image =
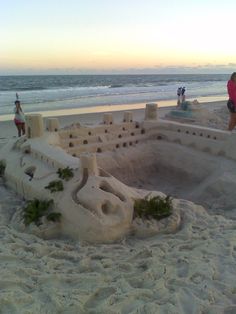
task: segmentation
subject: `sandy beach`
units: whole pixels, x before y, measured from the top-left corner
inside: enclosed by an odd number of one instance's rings
[[[176,232],[167,234],[162,232],[152,237],[140,237],[131,234],[117,243],[106,245],[90,245],[64,238],[58,239],[44,240],[32,234],[22,232],[17,224],[17,218],[24,201],[13,192],[6,188],[3,181],[0,181],[0,232],[1,236],[0,253],[0,313],[70,313],[95,314],[164,313],[173,314],[186,313],[207,314],[236,313],[236,247],[235,243],[236,233],[236,214],[235,197],[224,189],[224,180],[215,188],[214,193],[204,190],[202,182],[210,176],[216,178],[220,158],[227,178],[234,174],[236,169],[235,162],[219,157],[210,157],[203,153],[197,153],[192,149],[186,150],[176,145],[169,146],[163,142],[157,145],[140,144],[140,148],[133,148],[128,151],[121,150],[120,154],[107,153],[98,159],[99,165],[125,183],[134,187],[150,190],[157,190],[174,197],[182,219],[181,225]],[[225,130],[228,122],[228,113],[225,107],[225,101],[202,103],[202,107],[210,111],[209,117],[203,121],[202,125]],[[103,112],[86,114],[58,116],[61,127],[74,123],[89,125],[102,122]],[[15,127],[11,121],[1,121],[1,145],[16,134]],[[140,121],[144,116],[144,109],[133,110],[134,120]],[[114,121],[122,121],[123,111],[113,112]],[[158,110],[159,117],[163,118],[171,108],[163,107]],[[138,167],[142,161],[144,167]],[[210,169],[205,166],[211,164]]]

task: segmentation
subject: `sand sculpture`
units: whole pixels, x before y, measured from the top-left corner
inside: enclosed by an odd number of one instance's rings
[[[4,176],[7,184],[19,194],[27,200],[35,198],[44,199],[53,199],[56,211],[62,213],[62,222],[55,224],[47,223],[33,231],[47,238],[60,234],[68,235],[74,238],[94,242],[110,242],[120,239],[137,225],[133,223],[133,210],[134,200],[150,195],[155,195],[159,193],[135,189],[124,184],[97,166],[96,154],[102,154],[107,151],[115,151],[129,148],[147,140],[172,142],[217,156],[224,156],[231,159],[236,160],[236,151],[232,144],[236,139],[236,134],[224,131],[170,121],[157,119],[157,104],[146,104],[145,121],[133,121],[132,112],[125,112],[123,121],[119,123],[114,123],[112,113],[106,113],[101,124],[88,127],[73,125],[60,129],[58,119],[50,117],[47,121],[47,129],[44,131],[42,116],[38,114],[28,115],[26,120],[27,126],[27,135],[16,140],[12,140],[0,150],[0,161],[6,165]],[[52,193],[44,187],[54,180],[58,180],[57,169],[68,167],[73,168],[74,176],[70,181],[63,181],[64,191]],[[180,217],[175,211],[174,216],[170,219],[172,232],[180,224]]]

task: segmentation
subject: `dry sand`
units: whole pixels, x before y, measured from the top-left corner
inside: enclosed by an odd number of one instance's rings
[[[162,233],[152,237],[141,238],[130,236],[116,244],[96,246],[73,242],[68,239],[56,239],[45,241],[33,235],[20,232],[15,223],[15,218],[23,203],[13,192],[5,189],[3,182],[0,182],[0,306],[0,313],[93,313],[99,314],[138,313],[143,314],[166,313],[231,314],[236,313],[236,208],[234,201],[230,203],[230,194],[223,198],[222,186],[215,188],[220,196],[208,193],[204,194],[205,189],[199,189],[211,177],[217,179],[217,169],[220,163],[227,179],[227,174],[235,172],[235,164],[227,160],[214,158],[203,153],[199,155],[193,150],[186,150],[178,146],[168,146],[163,142],[159,148],[146,144],[146,150],[142,146],[136,151],[121,150],[120,154],[114,156],[110,153],[104,154],[99,163],[131,185],[154,190],[159,189],[179,197],[190,199],[195,197],[210,208],[206,210],[201,207],[183,199],[176,201],[181,212],[182,222],[179,230],[173,234]],[[217,127],[223,128],[228,118],[227,112],[219,106],[215,113],[220,119],[213,119]],[[80,121],[81,117],[66,117],[61,120],[61,125]],[[82,117],[88,123],[92,123],[102,115]],[[229,202],[227,211],[220,205],[229,198]],[[205,166],[206,162],[212,161],[210,168]],[[10,122],[5,122],[5,126],[13,127]],[[11,137],[12,133],[7,133],[2,137]],[[173,157],[173,150],[180,150]],[[143,116],[143,110],[140,110],[139,117]],[[210,104],[211,111],[217,109]],[[117,113],[117,118],[121,119],[121,113]],[[145,166],[143,170],[140,166],[141,162]],[[166,158],[166,152],[172,156]],[[126,154],[130,154],[128,161]]]

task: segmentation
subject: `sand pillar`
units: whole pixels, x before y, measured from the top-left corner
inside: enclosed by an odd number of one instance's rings
[[[148,103],[147,105],[146,103],[145,116],[145,120],[156,120],[157,118],[157,109],[158,105],[155,103]]]
[[[46,122],[47,126],[47,130],[50,132],[57,132],[59,129],[59,120],[56,118],[48,118]]]
[[[124,117],[123,122],[133,122],[133,115],[131,111],[127,111],[125,112],[124,113]]]
[[[108,125],[113,124],[113,117],[112,113],[104,113],[103,118],[103,123]]]
[[[84,170],[87,169],[86,172],[87,170],[88,175],[93,175],[97,176],[99,173],[98,167],[97,164],[96,154],[93,154],[85,153],[80,155],[81,168],[81,172],[84,173]]]
[[[41,114],[29,114],[31,115],[26,115],[26,132],[27,138],[32,138],[39,137],[43,136],[44,131],[43,130],[43,119]]]

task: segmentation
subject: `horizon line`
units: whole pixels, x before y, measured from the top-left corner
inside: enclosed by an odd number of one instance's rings
[[[217,73],[213,72],[215,73],[92,73],[74,74],[76,73],[68,74],[70,73],[62,74],[64,73],[58,74],[59,73],[55,74],[51,73],[39,74],[31,73],[33,74],[6,74],[0,75],[0,77],[13,76],[87,76],[91,75],[98,76],[106,75],[115,76],[128,75],[132,76],[145,75],[229,75],[229,71],[228,73]]]

